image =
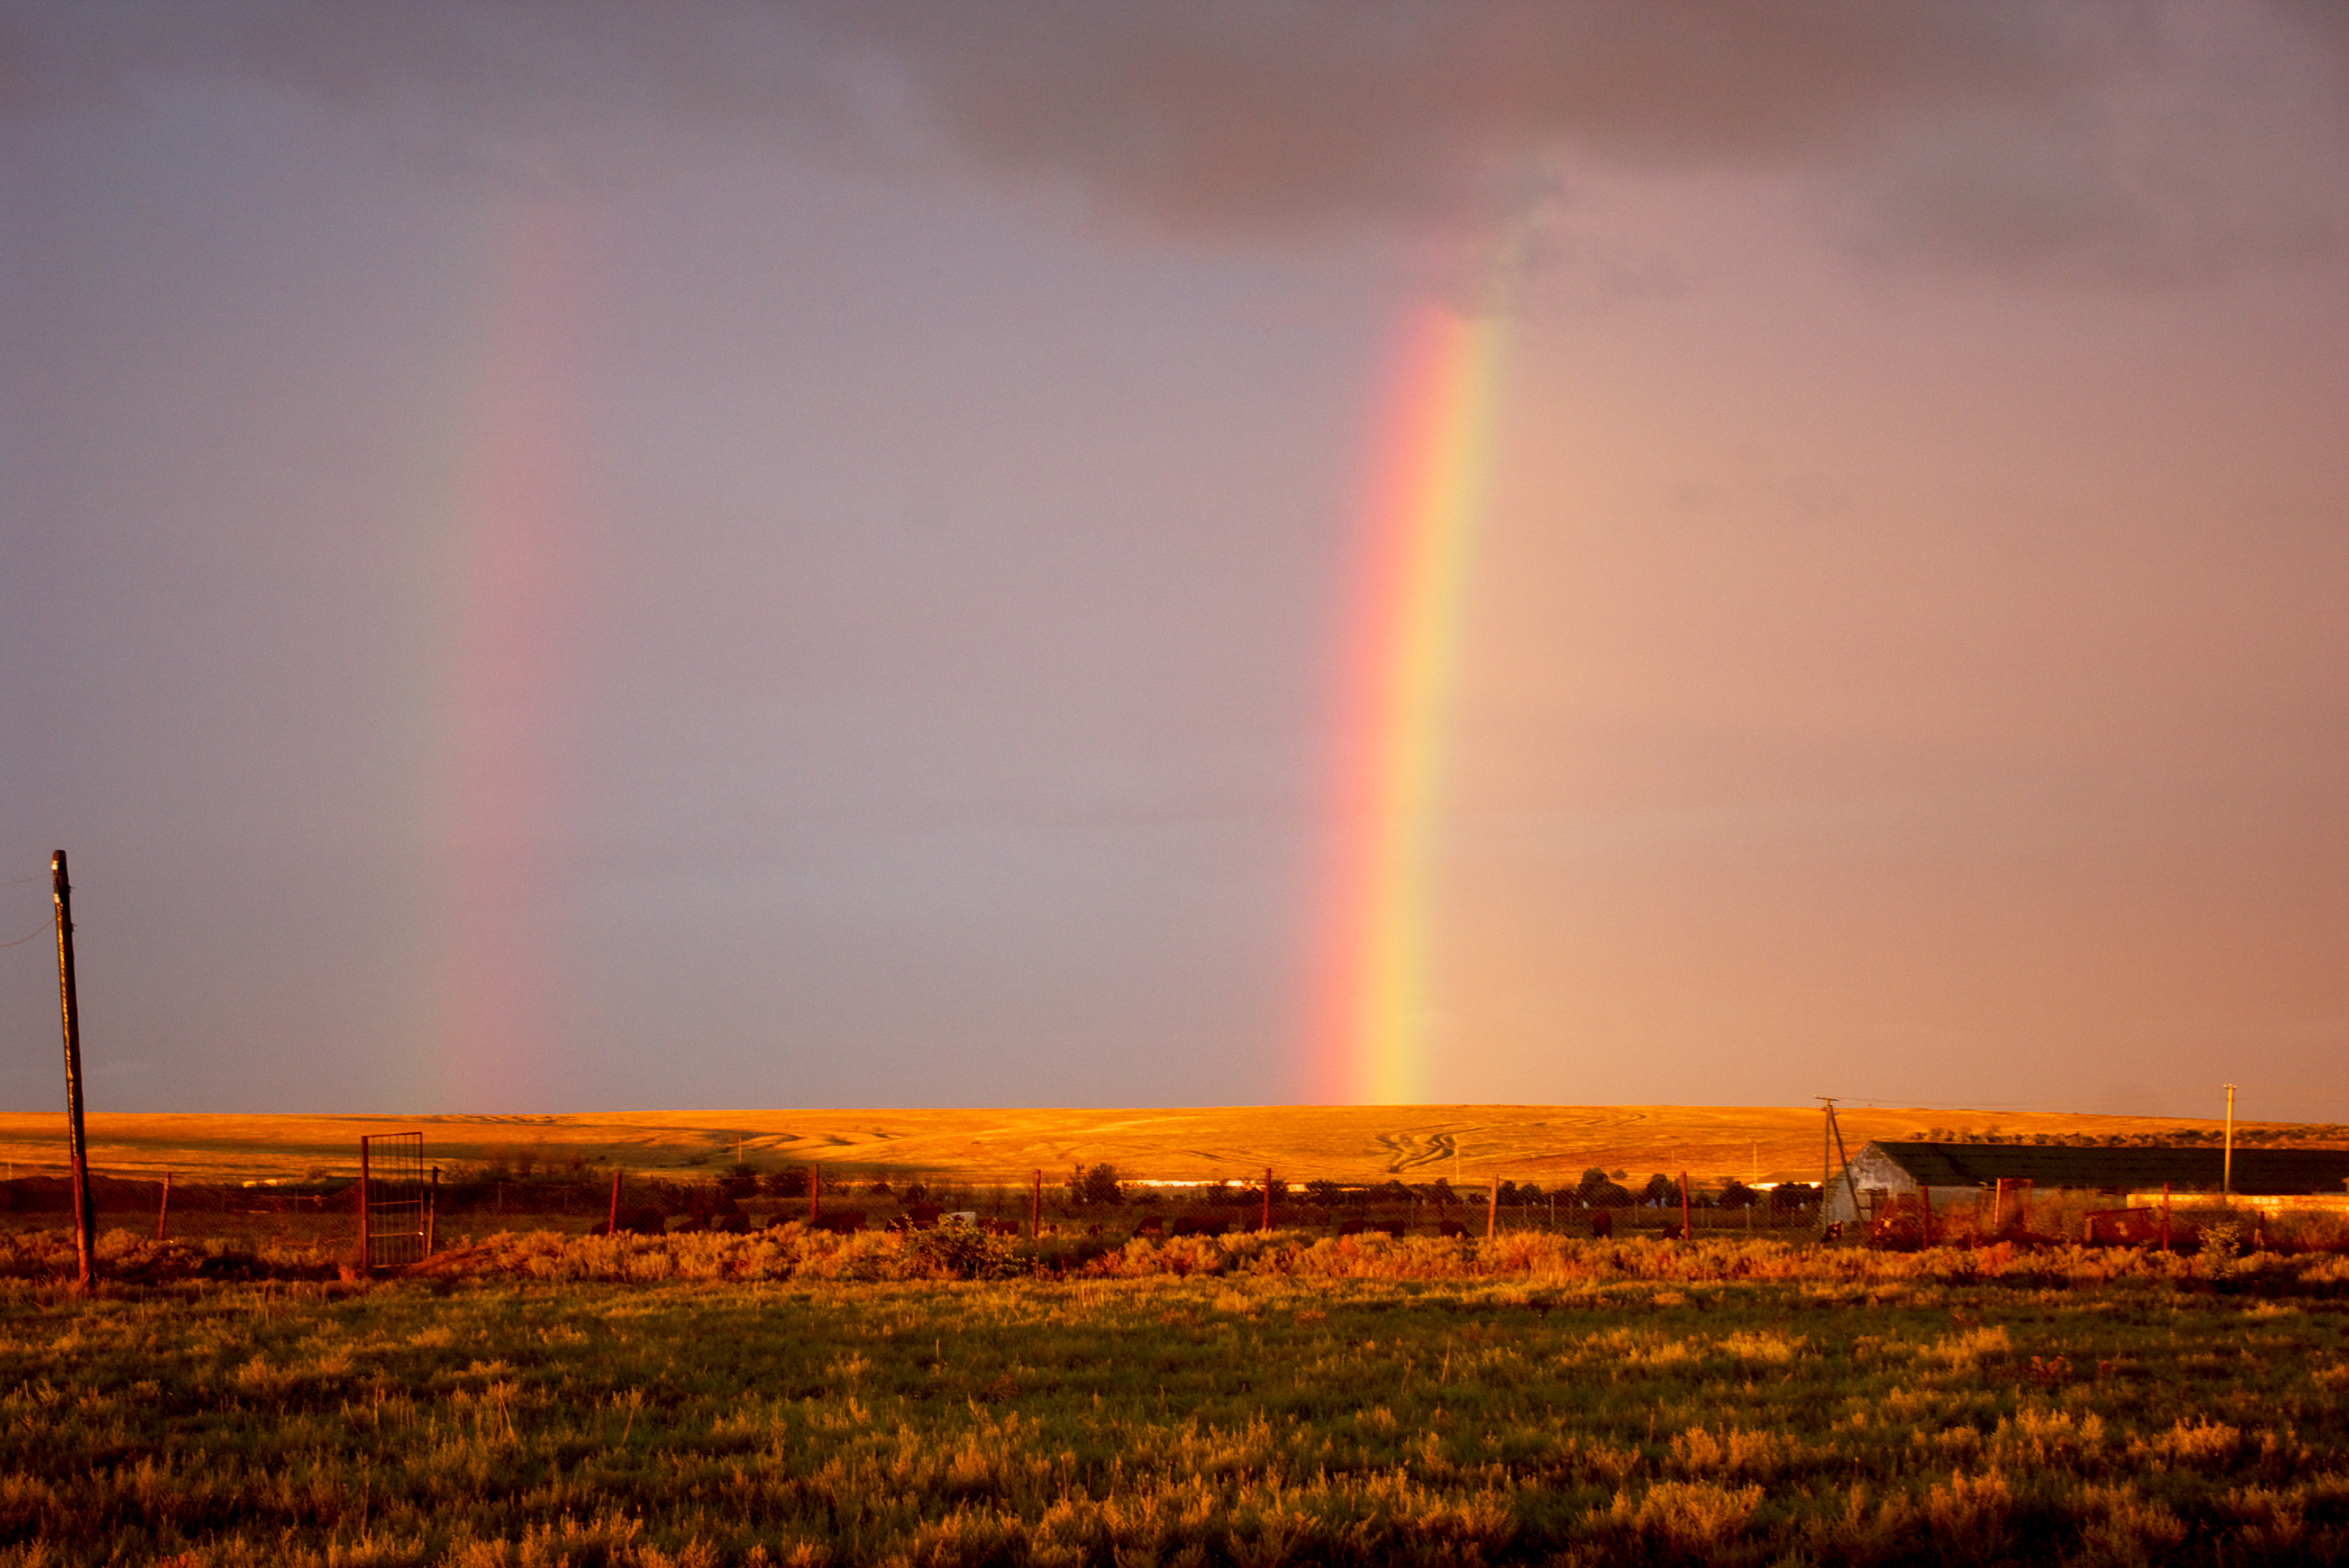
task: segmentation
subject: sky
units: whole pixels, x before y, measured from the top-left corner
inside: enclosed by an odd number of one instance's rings
[[[2349,22],[2323,3],[1437,0],[934,5],[478,0],[0,4],[0,1109],[62,1104],[47,857],[70,852],[92,1109],[526,1112],[673,1107],[1403,1102],[1870,1103],[2208,1116],[2349,1119]]]

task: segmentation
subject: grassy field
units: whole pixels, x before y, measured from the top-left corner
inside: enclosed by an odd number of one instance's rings
[[[1061,1253],[1063,1274],[959,1280],[1033,1264],[1009,1244],[956,1257],[916,1239],[701,1236],[595,1242],[512,1235],[404,1283],[119,1285],[92,1301],[23,1278],[0,1286],[0,1563],[223,1564],[1547,1563],[2314,1563],[2349,1555],[2349,1278],[2340,1258],[1944,1251],[1902,1255],[1751,1243],[1245,1239]],[[115,1236],[119,1268],[154,1253]]]
[[[1815,1108],[1428,1106],[1423,1107],[1239,1107],[1163,1109],[727,1110],[587,1115],[382,1117],[93,1114],[88,1120],[96,1167],[125,1177],[169,1171],[201,1180],[292,1178],[355,1171],[357,1139],[371,1131],[421,1130],[435,1162],[529,1161],[541,1168],[594,1165],[668,1176],[726,1167],[740,1157],[761,1167],[818,1161],[846,1174],[1018,1182],[1036,1169],[1053,1178],[1075,1164],[1110,1163],[1130,1175],[1174,1181],[1252,1180],[1269,1165],[1293,1181],[1319,1177],[1343,1181],[1513,1179],[1550,1185],[1592,1166],[1640,1172],[1689,1171],[1701,1179],[1819,1180],[1822,1118]],[[2091,1135],[2207,1132],[2215,1123],[2165,1119],[1847,1106],[1844,1136],[1853,1153],[1870,1138],[1902,1138],[1940,1128]],[[14,1174],[59,1169],[63,1155],[62,1115],[0,1114],[0,1158]],[[2281,1128],[2241,1123],[2247,1136]]]

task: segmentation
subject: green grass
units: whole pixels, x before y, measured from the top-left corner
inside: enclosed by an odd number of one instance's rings
[[[2349,1555],[2349,1319],[2336,1263],[2064,1254],[1998,1263],[1719,1243],[1475,1247],[1266,1242],[1092,1253],[1087,1275],[968,1281],[844,1278],[914,1264],[894,1237],[817,1245],[752,1266],[756,1239],[588,1242],[510,1237],[448,1277],[363,1286],[327,1283],[119,1287],[87,1302],[46,1283],[0,1286],[0,1562],[244,1563],[1570,1562],[2315,1562]]]

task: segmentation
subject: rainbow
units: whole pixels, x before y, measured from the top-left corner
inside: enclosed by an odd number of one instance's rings
[[[575,539],[585,455],[577,398],[589,302],[579,214],[557,203],[521,200],[490,211],[469,297],[476,313],[454,329],[457,374],[449,390],[446,476],[434,507],[441,564],[432,638],[439,655],[425,691],[423,765],[431,933],[419,1017],[424,1094],[457,1109],[523,1109],[545,1099],[554,1051],[545,999],[560,993],[554,975],[544,837],[559,795],[554,741],[578,561]]]
[[[1407,325],[1379,431],[1365,520],[1361,576],[1347,655],[1336,816],[1341,839],[1315,1029],[1316,1098],[1353,1103],[1408,1103],[1423,1098],[1428,1078],[1432,903],[1442,762],[1471,544],[1485,490],[1508,319],[1499,309],[1472,315],[1435,307],[1417,313]]]

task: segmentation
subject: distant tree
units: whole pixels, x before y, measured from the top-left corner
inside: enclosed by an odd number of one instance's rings
[[[1288,1192],[1288,1185],[1285,1179],[1275,1175],[1268,1179],[1269,1196],[1276,1204],[1286,1200]]]
[[[1071,1201],[1079,1205],[1118,1205],[1125,1201],[1118,1171],[1112,1164],[1100,1163],[1074,1174],[1070,1184]]]
[[[1818,1197],[1818,1189],[1811,1184],[1797,1182],[1786,1182],[1776,1185],[1770,1191],[1770,1205],[1773,1210],[1781,1212],[1799,1209],[1812,1203]]]
[[[1731,1177],[1725,1183],[1717,1198],[1718,1205],[1723,1209],[1741,1210],[1752,1207],[1758,1199],[1755,1191],[1742,1181]]]
[[[719,1186],[728,1198],[736,1202],[754,1195],[759,1187],[759,1174],[753,1167],[746,1163],[738,1163],[720,1180]]]
[[[1586,1191],[1606,1184],[1609,1179],[1606,1171],[1597,1168],[1588,1168],[1583,1172],[1578,1184],[1577,1191]]]
[[[1458,1202],[1446,1179],[1439,1177],[1426,1188],[1425,1192],[1429,1201],[1439,1208],[1451,1206]]]
[[[1392,1179],[1377,1190],[1376,1195],[1379,1201],[1386,1202],[1407,1202],[1413,1201],[1414,1196],[1410,1188],[1398,1179]]]
[[[894,1196],[894,1190],[885,1177],[874,1179],[865,1186],[864,1191],[868,1195],[878,1197],[887,1197]]]
[[[1656,1173],[1650,1178],[1641,1193],[1641,1202],[1658,1207],[1677,1206],[1682,1199],[1678,1182],[1665,1174]]]
[[[1341,1200],[1341,1191],[1336,1182],[1326,1179],[1316,1179],[1306,1182],[1303,1191],[1305,1201],[1314,1207],[1325,1210],[1336,1206]]]
[[[768,1174],[762,1182],[769,1195],[781,1198],[806,1197],[809,1190],[809,1172],[804,1166],[792,1166]]]

